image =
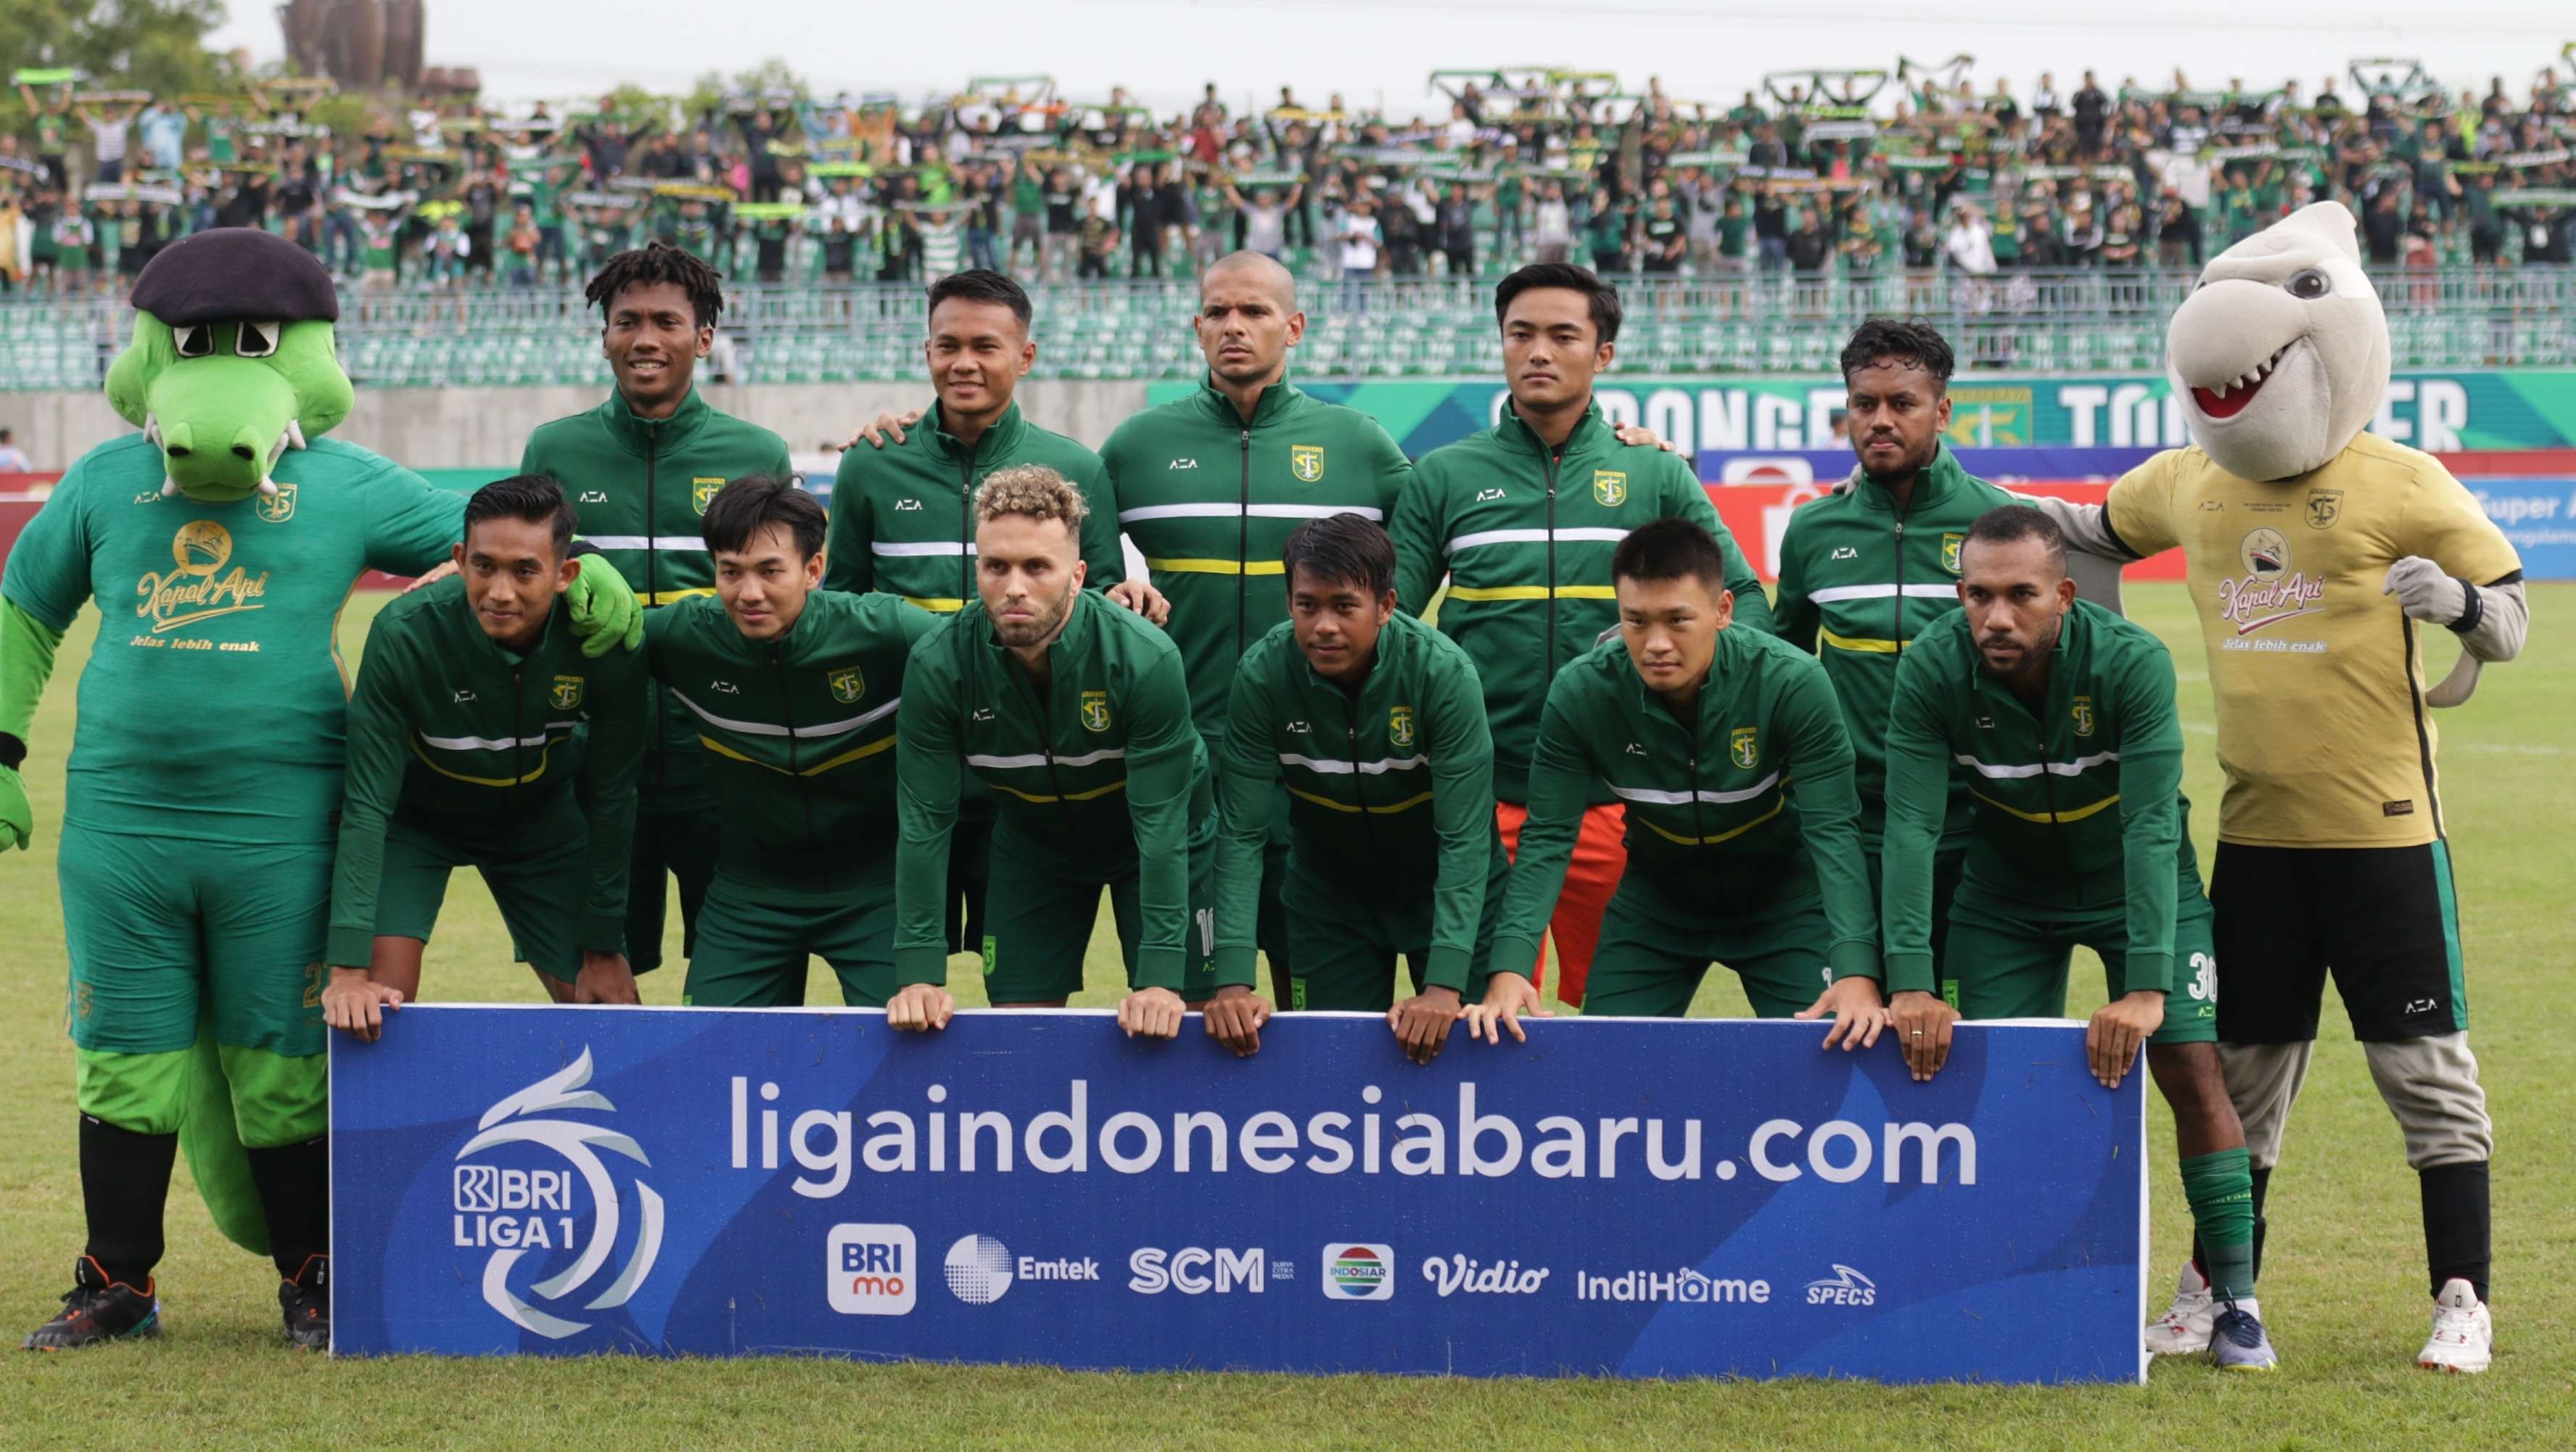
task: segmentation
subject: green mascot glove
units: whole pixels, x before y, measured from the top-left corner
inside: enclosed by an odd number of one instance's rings
[[[32,810],[19,773],[11,768],[0,765],[0,851],[28,848],[31,844],[33,836]]]
[[[566,590],[573,631],[581,641],[584,655],[595,659],[621,647],[630,651],[641,646],[644,632],[642,606],[621,575],[596,554],[577,557],[575,577]]]

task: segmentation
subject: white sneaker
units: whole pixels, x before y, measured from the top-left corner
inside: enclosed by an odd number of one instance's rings
[[[2490,1307],[2478,1300],[2475,1291],[2464,1278],[2448,1279],[2436,1301],[2431,1336],[2419,1354],[2418,1363],[2422,1368],[2469,1374],[2484,1372],[2491,1365],[2493,1329]]]
[[[2216,1307],[2208,1283],[2196,1266],[2187,1260],[2178,1278],[2175,1297],[2164,1313],[2145,1327],[2143,1334],[2146,1350],[2155,1355],[2196,1354],[2207,1350],[2211,1344]]]

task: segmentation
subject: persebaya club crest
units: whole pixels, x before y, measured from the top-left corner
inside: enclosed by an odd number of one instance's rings
[[[1079,717],[1084,727],[1093,732],[1105,732],[1111,727],[1111,714],[1106,691],[1085,691],[1080,694]]]
[[[853,667],[832,671],[826,679],[835,699],[844,704],[856,703],[866,691],[863,676],[860,668]]]
[[[571,710],[579,707],[583,699],[584,677],[577,675],[557,675],[553,679],[548,698],[551,706],[559,710]]]
[[[273,481],[276,493],[268,495],[254,495],[253,508],[257,517],[265,522],[284,523],[294,516],[297,499],[297,484],[285,481]]]
[[[1399,705],[1390,708],[1388,733],[1391,746],[1400,749],[1411,748],[1415,741],[1415,728],[1412,707]]]
[[[722,477],[692,477],[692,506],[700,516],[706,512],[714,496],[727,483]]]
[[[1943,568],[1954,575],[1961,572],[1961,562],[1960,558],[1964,535],[1956,532],[1946,532],[1942,535],[1941,548],[1941,562]]]
[[[2340,517],[2341,489],[2312,489],[2306,497],[2306,520],[2310,527],[2321,530],[2331,528]]]
[[[2074,732],[2079,737],[2091,737],[2095,727],[2095,714],[2093,702],[2089,695],[2078,695],[2072,699],[2071,712]]]
[[[1731,760],[1740,767],[1750,769],[1758,763],[1758,727],[1742,727],[1732,730],[1729,740],[1729,751]]]
[[[1303,445],[1292,445],[1290,452],[1291,472],[1299,482],[1312,484],[1320,481],[1325,471],[1325,452],[1323,446]]]
[[[1616,507],[1623,504],[1628,495],[1627,476],[1623,471],[1595,470],[1592,489],[1596,501],[1606,507]]]

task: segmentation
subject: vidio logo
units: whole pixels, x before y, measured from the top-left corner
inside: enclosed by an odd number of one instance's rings
[[[587,1047],[572,1065],[497,1101],[481,1118],[477,1133],[455,1156],[453,1244],[466,1248],[492,1247],[481,1281],[484,1301],[513,1323],[552,1340],[571,1336],[592,1324],[549,1313],[511,1289],[512,1271],[530,1251],[579,1251],[568,1267],[528,1287],[528,1295],[548,1304],[568,1299],[601,1276],[620,1240],[622,1197],[618,1182],[597,1151],[607,1150],[648,1168],[651,1163],[634,1139],[611,1128],[570,1119],[537,1117],[567,1111],[615,1112],[609,1099],[585,1088],[594,1070]],[[580,1309],[602,1311],[626,1304],[649,1274],[661,1249],[665,1202],[648,1184],[629,1177],[637,1218],[626,1263]],[[561,1158],[561,1169],[470,1162],[475,1156],[509,1144],[530,1144]],[[586,1190],[591,1209],[587,1226],[574,1206],[576,1185]]]

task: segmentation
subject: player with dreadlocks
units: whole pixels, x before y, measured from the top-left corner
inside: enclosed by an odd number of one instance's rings
[[[598,408],[539,426],[526,445],[519,471],[554,477],[577,504],[584,537],[597,546],[648,608],[715,591],[712,564],[701,530],[709,503],[728,480],[748,475],[793,477],[785,443],[778,435],[715,410],[693,388],[694,365],[710,353],[722,304],[723,279],[709,264],[680,248],[658,241],[612,256],[587,285],[585,298],[603,314],[602,347],[614,375],[615,393]],[[698,723],[674,693],[654,685],[648,740],[640,773],[625,934],[628,958],[638,976],[660,964],[667,871],[678,878],[685,939],[693,942],[696,917],[713,874],[718,832]]]

